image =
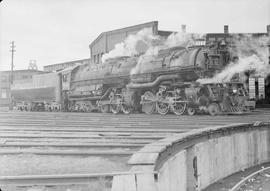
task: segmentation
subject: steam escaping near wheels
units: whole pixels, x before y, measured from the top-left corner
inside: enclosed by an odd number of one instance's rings
[[[220,114],[220,108],[218,104],[217,103],[213,103],[208,106],[208,111],[211,116],[215,116]]]

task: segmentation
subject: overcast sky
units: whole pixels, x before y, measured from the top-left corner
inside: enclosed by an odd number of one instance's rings
[[[181,30],[181,24],[187,24],[187,32],[203,33],[212,32],[223,32],[223,25],[228,24],[230,32],[266,32],[266,25],[270,24],[270,0],[45,0],[5,0],[0,3],[0,70],[9,70],[11,61],[10,43],[13,39],[16,44],[15,61],[14,59],[15,69],[26,69],[31,59],[36,59],[39,69],[43,69],[43,66],[62,62],[88,58],[90,55],[88,46],[101,32],[133,25],[156,20],[159,21],[159,29],[177,31]]]

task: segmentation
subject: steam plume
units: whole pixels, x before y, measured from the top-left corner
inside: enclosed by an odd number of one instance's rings
[[[250,35],[236,35],[233,40],[235,44],[235,49],[240,61],[236,63],[230,63],[224,70],[217,74],[213,78],[205,79],[199,79],[198,82],[203,83],[217,83],[215,82],[221,83],[228,82],[237,74],[241,74],[245,72],[250,71],[257,75],[263,77],[267,77],[270,73],[270,67],[268,59],[268,51],[267,46],[269,42],[269,37],[265,36],[259,38],[255,38]]]
[[[102,60],[102,62],[105,62],[107,59],[116,57],[125,56],[132,56],[137,55],[141,53],[139,50],[142,49],[145,51],[149,49],[152,45],[154,42],[159,40],[159,37],[152,34],[152,29],[150,28],[146,28],[142,30],[135,34],[130,35],[122,42],[115,45],[115,48],[108,53],[103,55]]]

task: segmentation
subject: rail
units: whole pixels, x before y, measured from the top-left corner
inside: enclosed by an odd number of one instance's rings
[[[34,185],[61,185],[80,184],[87,184],[92,181],[103,180],[107,180],[111,181],[115,175],[116,176],[126,175],[143,174],[147,173],[150,174],[155,174],[157,173],[153,171],[143,172],[138,171],[136,172],[116,172],[112,173],[80,174],[75,174],[43,175],[33,175],[11,176],[0,176],[0,185],[15,185],[19,186]]]
[[[264,171],[269,170],[270,170],[270,166],[265,168],[264,168],[257,171],[251,174],[240,181],[232,188],[231,187],[230,191],[237,191],[237,189],[238,189],[247,181],[253,177],[259,174]]]

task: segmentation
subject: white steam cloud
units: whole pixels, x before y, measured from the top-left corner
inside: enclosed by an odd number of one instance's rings
[[[159,41],[159,37],[154,35],[153,36],[152,29],[150,28],[146,28],[142,30],[135,34],[129,35],[123,42],[116,44],[113,50],[112,50],[108,53],[103,55],[102,60],[103,64],[107,59],[123,56],[133,56],[143,53],[139,51],[141,50],[147,51],[151,46],[152,47],[154,42]]]
[[[267,46],[270,41],[269,37],[265,36],[256,38],[251,35],[239,35],[234,37],[233,42],[234,40],[236,53],[240,60],[236,63],[231,63],[223,70],[212,78],[199,79],[198,82],[203,83],[221,83],[228,82],[237,74],[242,74],[245,72],[249,71],[253,73],[262,77],[267,77],[270,73],[270,67],[268,59],[268,50]]]
[[[191,34],[179,32],[177,33],[173,33],[165,40],[164,45],[167,48],[178,46],[181,46],[186,47],[190,45],[192,45],[192,42],[193,44],[195,38],[199,38],[200,36],[197,34]]]

